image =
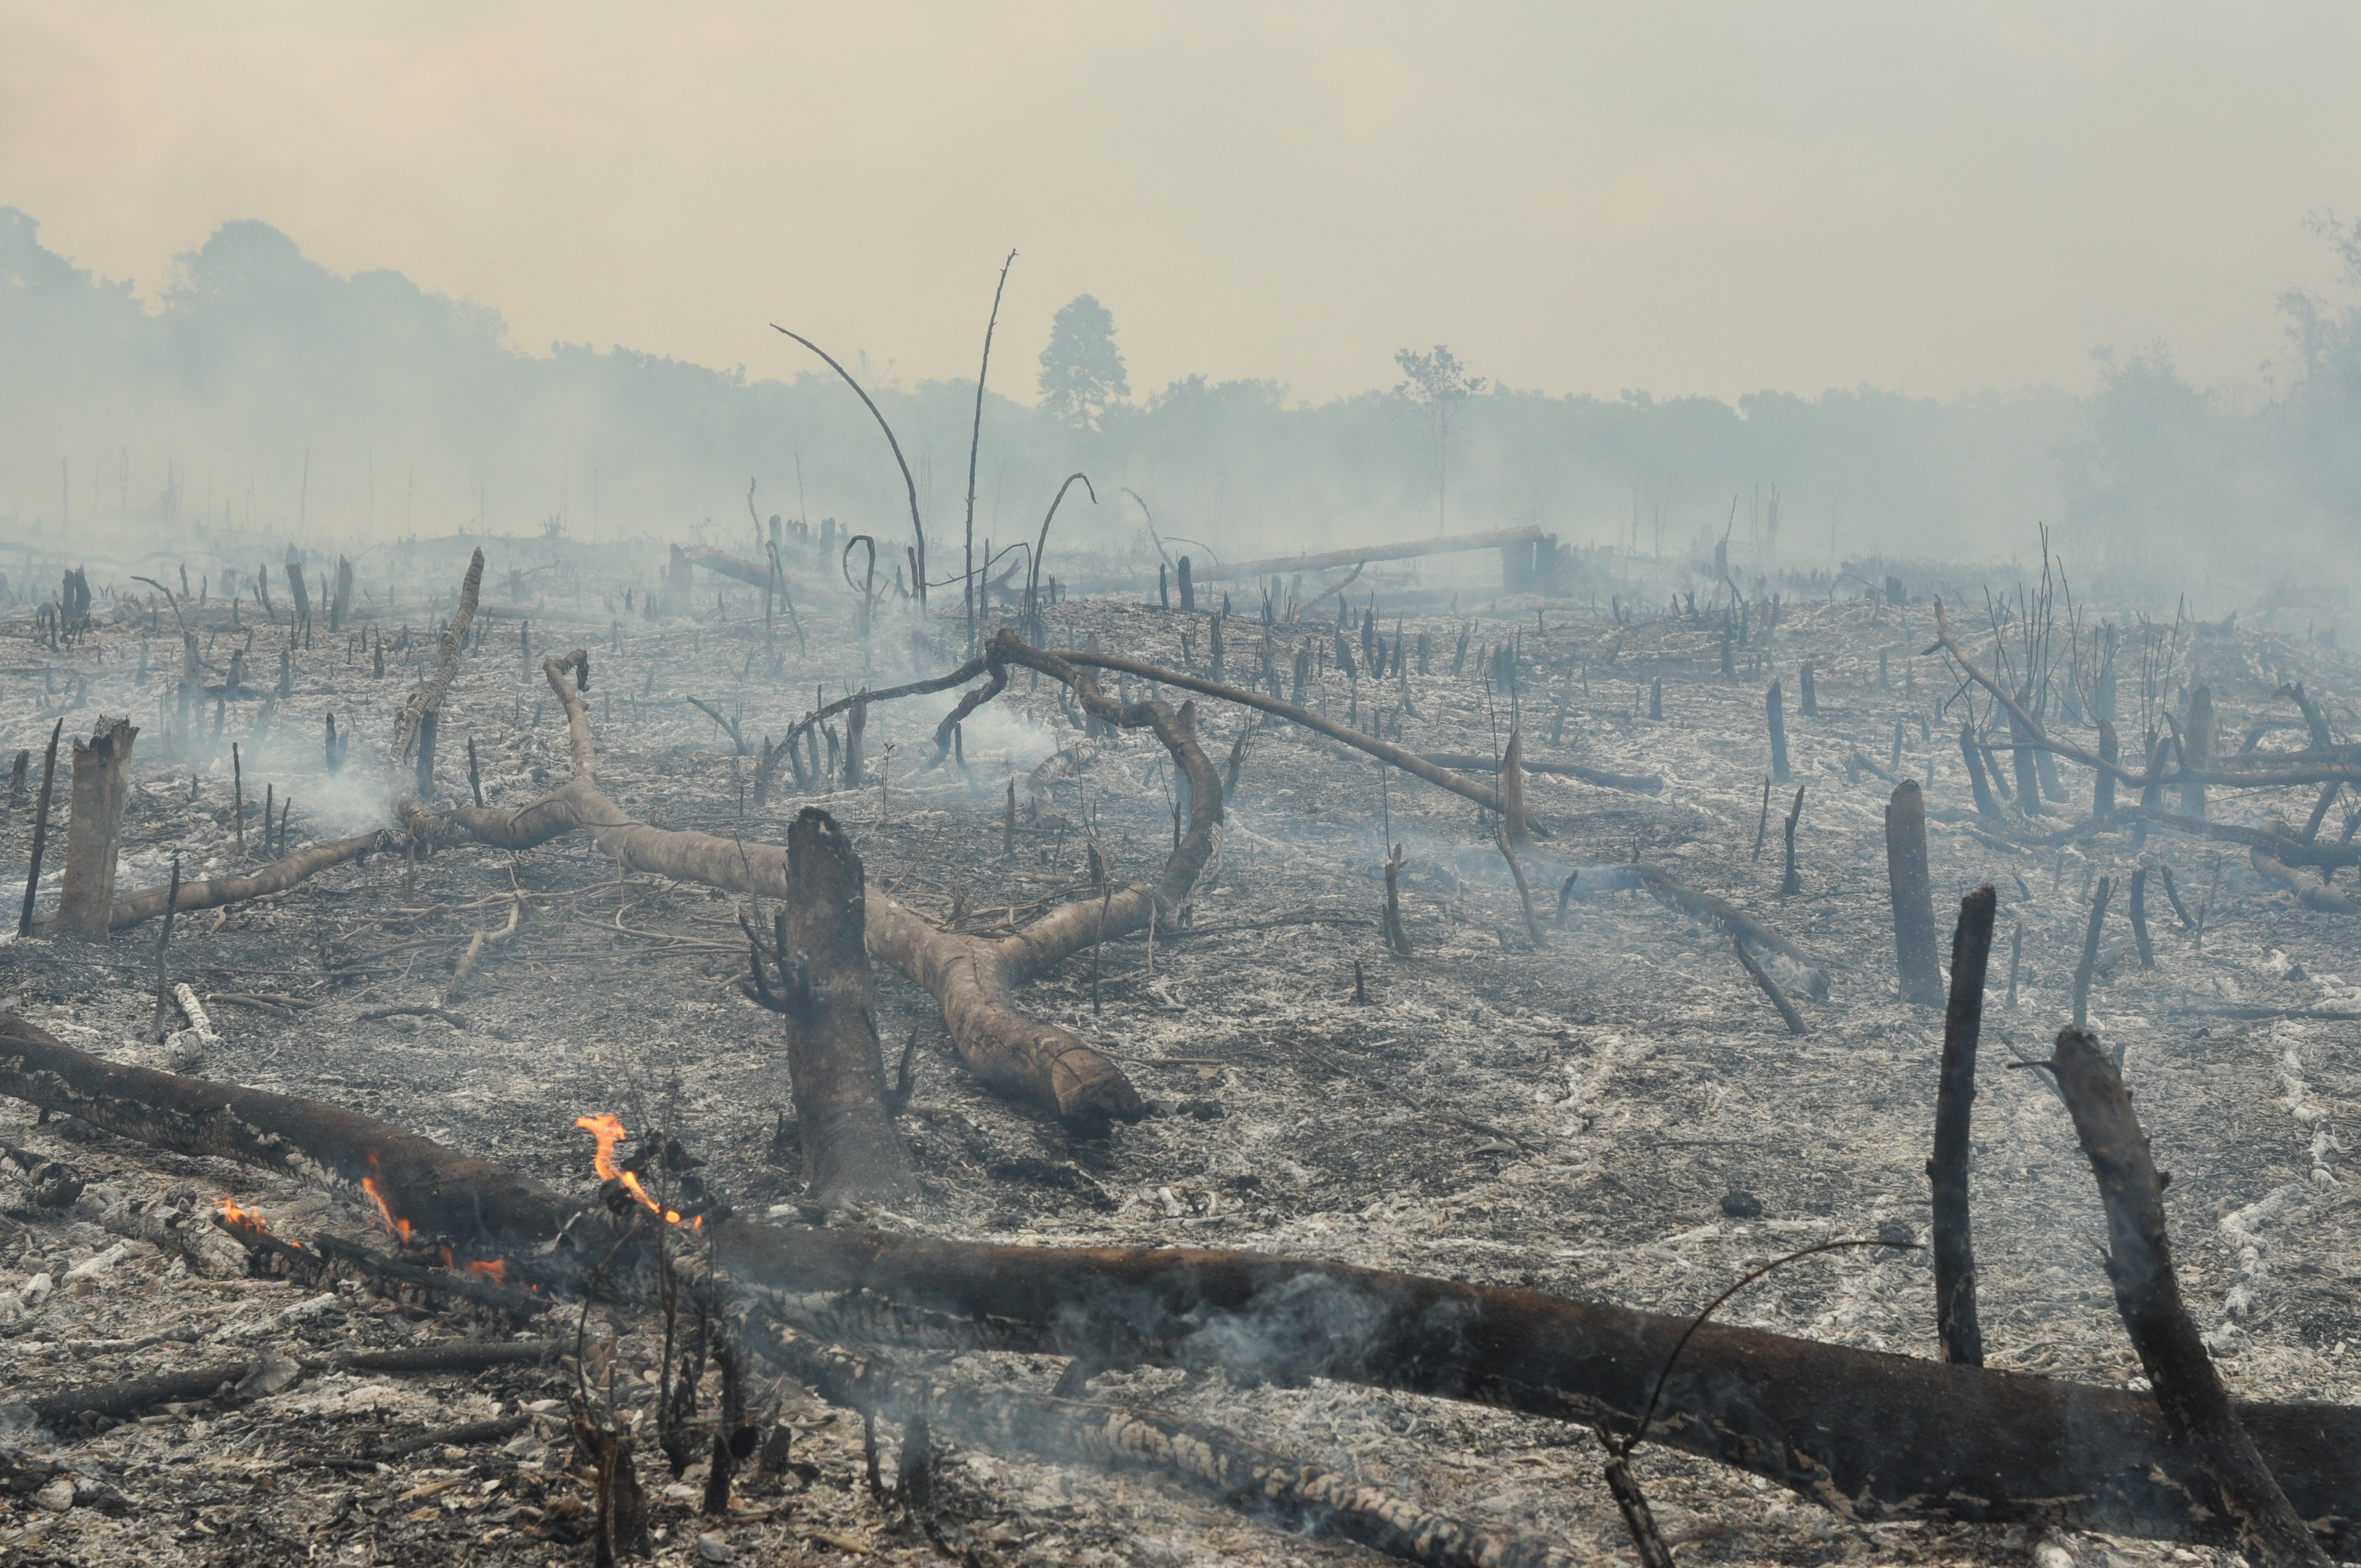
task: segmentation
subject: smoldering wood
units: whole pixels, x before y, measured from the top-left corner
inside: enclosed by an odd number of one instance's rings
[[[1932,1246],[1939,1345],[1946,1363],[1982,1366],[1983,1349],[1978,1315],[1970,1188],[1972,1107],[1975,1096],[1976,1058],[1997,904],[1996,890],[1988,883],[1961,900],[1955,931],[1931,1155],[1925,1168],[1932,1187]]]
[[[1774,1006],[1791,1035],[1800,1036],[1808,1033],[1808,1027],[1799,1012],[1749,949],[1743,938],[1733,937],[1733,948],[1745,971]]]
[[[1528,755],[1521,760],[1524,772],[1573,778],[1606,788],[1653,795],[1664,790],[1664,779],[1659,775],[1621,773],[1559,759],[1535,759]],[[1500,764],[1498,759],[1473,753],[1421,753],[1431,763],[1463,772],[1498,773]]]
[[[1585,1423],[1635,1424],[1656,1371],[1689,1321],[1543,1296],[1530,1290],[1430,1280],[1345,1265],[1185,1249],[992,1247],[870,1233],[774,1231],[730,1223],[714,1238],[720,1265],[744,1285],[789,1293],[853,1291],[1034,1335],[1026,1343],[1115,1364],[1211,1367],[1251,1343],[1264,1376],[1323,1377],[1465,1399]],[[2210,1527],[2155,1462],[2170,1437],[2152,1403],[2133,1392],[1820,1344],[1746,1329],[1708,1324],[1688,1343],[1648,1439],[1758,1473],[1858,1519],[2013,1521],[2191,1539]],[[2351,1504],[2361,1497],[2361,1413],[2335,1405],[2245,1405],[2238,1409],[2290,1497],[2334,1551],[2361,1543]],[[1364,1334],[1334,1336],[1317,1326],[1342,1321],[1371,1325]]]
[[[2166,1471],[2190,1487],[2202,1504],[2233,1525],[2237,1547],[2252,1563],[2326,1566],[2328,1556],[2235,1413],[2217,1369],[2180,1296],[2163,1201],[2166,1177],[2158,1172],[2119,1072],[2090,1033],[2077,1026],[2059,1031],[2048,1069],[2054,1074],[2099,1187],[2107,1219],[2109,1244],[2106,1269],[2118,1309],[2174,1442],[2165,1458]]]
[[[756,1350],[784,1372],[836,1404],[998,1453],[1030,1453],[1054,1461],[1148,1471],[1271,1514],[1290,1529],[1333,1533],[1380,1552],[1434,1568],[1571,1568],[1579,1559],[1527,1532],[1474,1527],[1317,1464],[1278,1454],[1213,1425],[1158,1410],[999,1387],[986,1390],[900,1370],[875,1355],[829,1343],[775,1322],[748,1333]]]
[[[1264,1376],[1326,1377],[1493,1405],[1559,1420],[1634,1425],[1662,1360],[1689,1321],[1507,1288],[1429,1279],[1335,1263],[1193,1250],[1004,1246],[850,1230],[785,1230],[732,1219],[709,1227],[715,1261],[735,1286],[777,1306],[824,1298],[891,1303],[987,1326],[1001,1345],[1095,1356],[1103,1365],[1221,1365],[1245,1354]],[[2202,1536],[2205,1523],[2158,1464],[2169,1434],[2151,1402],[2130,1392],[1847,1349],[1753,1330],[1708,1325],[1692,1338],[1648,1439],[1749,1469],[1859,1518],[2015,1521],[2188,1539]],[[397,1212],[461,1171],[471,1178],[470,1226],[521,1248],[555,1237],[579,1209],[533,1182],[330,1106],[155,1074],[258,1117],[247,1135],[207,1141],[160,1117],[116,1118],[113,1130],[165,1146],[290,1169],[298,1158],[282,1129],[339,1121],[338,1142],[397,1152],[380,1169]],[[2361,1413],[2339,1405],[2246,1405],[2237,1410],[2291,1499],[2336,1551],[2361,1545]],[[10,1017],[0,1021],[0,1091],[42,1103],[52,1080],[109,1068]],[[903,1320],[869,1310],[861,1319],[880,1334]],[[1367,1333],[1339,1337],[1320,1324],[1367,1323]],[[414,1351],[371,1355],[365,1365],[390,1367]],[[54,1107],[89,1118],[90,1097]]]
[[[0,1091],[57,1115],[73,1115],[103,1130],[175,1152],[228,1158],[304,1180],[352,1188],[371,1178],[397,1215],[465,1244],[500,1250],[552,1237],[577,1207],[499,1167],[467,1157],[426,1140],[329,1104],[103,1060],[69,1047],[14,1014],[0,1014]]]

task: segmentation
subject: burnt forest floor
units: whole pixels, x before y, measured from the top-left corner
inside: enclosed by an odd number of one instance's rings
[[[927,1198],[873,1223],[1005,1242],[1210,1245],[1331,1258],[1689,1312],[1767,1257],[1829,1238],[1924,1232],[1940,1016],[1896,1001],[1881,815],[1890,785],[1848,762],[1858,751],[1924,782],[1932,809],[1971,805],[1926,606],[1792,605],[1722,679],[1717,629],[1510,599],[1403,623],[1431,638],[1432,674],[1353,684],[1333,669],[1334,620],[1269,631],[1282,674],[1300,643],[1323,647],[1317,703],[1436,752],[1493,752],[1511,716],[1479,677],[1488,648],[1513,638],[1527,753],[1664,780],[1654,795],[1534,774],[1536,948],[1482,814],[1458,798],[1290,727],[1254,728],[1219,850],[1180,928],[1111,943],[1026,989],[1022,1005],[1115,1054],[1156,1113],[1093,1142],[982,1091],[950,1054],[931,999],[880,970],[887,1060],[916,1033],[917,1092],[902,1122]],[[2229,846],[2158,831],[2026,851],[1939,819],[1929,829],[1938,923],[1987,880],[2001,902],[1975,1127],[1975,1241],[1990,1363],[2091,1382],[2140,1381],[2102,1273],[2102,1211],[2062,1107],[2038,1074],[2002,1070],[2064,1023],[2092,878],[2163,858],[2192,910],[2211,896],[2202,948],[2151,888],[2158,968],[2141,970],[2117,900],[2097,970],[2092,1019],[2125,1061],[2162,1167],[2185,1288],[2236,1392],[2257,1398],[2355,1399],[2361,1250],[2337,1133],[2361,1088],[2361,1024],[2236,1014],[2361,1008],[2361,925],[2293,906]],[[216,999],[205,1076],[337,1102],[577,1192],[596,1186],[582,1113],[664,1118],[737,1208],[798,1223],[794,1155],[774,1146],[789,1091],[774,1019],[738,994],[746,955],[730,898],[611,870],[579,836],[522,855],[469,849],[337,868],[287,894],[178,921],[170,971]],[[868,722],[873,785],[751,800],[752,770],[691,695],[775,736],[825,691],[950,668],[956,648],[912,644],[906,621],[881,621],[868,676],[846,615],[805,609],[812,652],[763,678],[760,614],[664,621],[529,609],[533,656],[588,641],[603,787],[641,819],[776,843],[805,804],[830,810],[898,900],[979,932],[1088,889],[1087,828],[1125,879],[1153,874],[1172,845],[1171,768],[1146,732],[1087,742],[1026,674],[963,730],[964,763],[922,770],[948,694],[878,706]],[[555,1366],[434,1376],[316,1374],[259,1398],[173,1405],[93,1437],[0,1436],[111,1477],[128,1512],[0,1500],[0,1559],[64,1563],[586,1563],[583,1486],[566,1473],[565,1374]],[[205,1274],[103,1223],[169,1192],[259,1206],[280,1231],[370,1235],[364,1204],[126,1142],[0,1101],[0,1144],[73,1161],[90,1186],[67,1212],[0,1189],[0,1376],[8,1397],[241,1354],[418,1342],[473,1331],[448,1315]],[[140,683],[144,614],[40,660],[89,678],[67,730],[127,709],[142,727],[121,887],[236,868],[227,742],[241,740],[249,846],[259,859],[259,795],[292,795],[291,847],[384,822],[381,747],[434,621],[423,608],[383,677],[344,639],[314,638],[273,715],[243,699],[174,757],[158,718],[180,642],[168,632]],[[1589,1431],[1463,1405],[1321,1383],[1294,1389],[1143,1370],[1102,1376],[1092,1393],[1191,1412],[1477,1522],[1517,1525],[1616,1562],[1630,1553]],[[1361,1549],[1290,1534],[1162,1481],[951,1450],[938,1491],[943,1530],[976,1563],[1345,1563]],[[750,1475],[727,1525],[695,1513],[701,1476],[649,1470],[662,1561],[801,1562],[937,1555],[863,1486],[860,1420],[783,1387],[778,1409],[809,1472]],[[1857,1525],[1743,1474],[1651,1447],[1637,1467],[1684,1563],[2026,1561],[2026,1531]],[[0,1001],[80,1048],[158,1068],[153,922],[99,947],[42,935],[0,947]],[[464,797],[470,736],[489,803],[522,804],[567,777],[563,719],[506,619],[469,657],[441,721],[440,789]],[[1854,1251],[1803,1261],[1739,1295],[1725,1319],[1858,1346],[1935,1354],[1927,1254]],[[1631,892],[1554,901],[1565,868],[1641,857],[1735,903],[1828,962],[1836,983],[1792,1038],[1716,931]],[[2295,714],[2271,689],[2301,677],[2347,734],[2360,686],[2353,659],[2249,627],[2193,643],[2228,735]],[[1094,599],[1059,606],[1048,639],[1175,663],[1207,661],[1206,618]],[[1785,678],[1802,893],[1780,898],[1782,789],[1757,857],[1772,676]],[[335,1469],[302,1461],[516,1410],[535,1418],[511,1441]],[[22,670],[0,683],[0,741],[39,751],[60,700]],[[1389,955],[1378,931],[1385,838],[1404,843],[1408,960]],[[659,1323],[599,1309],[625,1386],[654,1364]],[[2090,1537],[2058,1543],[2093,1563],[2227,1560],[2161,1543]],[[2315,790],[2214,797],[2217,820],[2304,819]],[[455,963],[522,892],[520,927],[454,990]],[[977,1355],[950,1373],[1049,1386],[1055,1365]],[[1226,629],[1231,677],[1254,670],[1266,629],[1241,614]],[[1245,717],[1204,701],[1198,728],[1219,767]],[[2045,828],[2089,811],[2090,775],[2068,766]],[[317,739],[328,710],[360,743],[333,778]],[[0,837],[20,889],[31,811],[17,803]],[[1810,659],[1820,712],[1799,713],[1795,674]],[[2014,1008],[2000,995],[2015,932],[2024,954]],[[256,642],[266,685],[287,628]],[[571,1308],[533,1332],[574,1333]]]

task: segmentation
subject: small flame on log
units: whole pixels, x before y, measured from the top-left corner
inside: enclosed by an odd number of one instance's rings
[[[489,1261],[472,1261],[465,1266],[466,1272],[482,1276],[495,1283],[504,1285],[508,1283],[504,1260],[495,1259]]]
[[[389,1233],[396,1236],[405,1247],[410,1244],[412,1228],[409,1221],[395,1218],[373,1179],[366,1177],[361,1181],[362,1189],[375,1205]]]
[[[230,1197],[225,1195],[219,1201],[219,1213],[222,1223],[234,1231],[244,1231],[281,1241],[287,1245],[300,1249],[302,1245],[288,1238],[279,1237],[270,1230],[264,1213],[260,1210],[241,1207]]]
[[[609,1113],[577,1117],[575,1125],[593,1135],[598,1146],[594,1155],[594,1169],[602,1179],[616,1182],[652,1212],[660,1214],[668,1224],[678,1225],[684,1222],[681,1213],[659,1205],[645,1190],[636,1173],[620,1168],[614,1158],[614,1149],[629,1135],[619,1116]],[[697,1216],[688,1221],[688,1228],[701,1231],[703,1216]]]

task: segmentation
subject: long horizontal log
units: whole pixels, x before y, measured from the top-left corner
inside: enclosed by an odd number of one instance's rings
[[[1444,536],[1392,544],[1356,547],[1317,554],[1194,567],[1191,573],[1197,581],[1226,581],[1326,569],[1367,562],[1408,559],[1531,543],[1545,537],[1540,528],[1531,525],[1473,534]]]
[[[1631,862],[1571,867],[1576,880],[1571,894],[1576,896],[1605,891],[1643,891],[1694,919],[1711,923],[1760,951],[1776,955],[1801,969],[1800,984],[1817,1002],[1827,999],[1832,981],[1833,963],[1807,951],[1728,901],[1686,885],[1655,865]]]
[[[1534,1534],[1476,1528],[1325,1468],[1287,1458],[1211,1424],[1153,1409],[1060,1398],[1006,1387],[979,1387],[904,1371],[774,1323],[747,1334],[758,1353],[831,1402],[901,1423],[922,1423],[928,1434],[997,1453],[1031,1453],[1057,1461],[1146,1469],[1269,1512],[1298,1530],[1336,1535],[1432,1568],[1573,1568],[1581,1560]]]
[[[1624,774],[1565,761],[1536,760],[1531,757],[1521,757],[1519,763],[1524,772],[1570,777],[1602,787],[1652,795],[1661,793],[1664,784],[1662,776],[1650,774]],[[1441,766],[1466,771],[1498,773],[1501,764],[1497,760],[1478,754],[1427,753],[1424,760]]]
[[[1274,1378],[1321,1377],[1500,1407],[1535,1416],[1630,1431],[1686,1320],[1507,1288],[1445,1281],[1335,1263],[1208,1250],[1000,1246],[857,1231],[789,1231],[728,1223],[714,1236],[718,1264],[741,1285],[774,1291],[783,1299],[854,1290],[1011,1330],[1029,1327],[1038,1348],[1107,1364],[1246,1368]],[[2015,1522],[2169,1538],[2200,1538],[2212,1528],[2162,1467],[2169,1433],[2145,1394],[1838,1346],[1755,1330],[1708,1325],[1692,1338],[1667,1382],[1648,1439],[1764,1476],[1856,1519]],[[2361,1551],[2361,1410],[2340,1406],[2244,1404],[2238,1412],[2290,1498],[2332,1550]]]
[[[0,1014],[0,1092],[60,1115],[71,1115],[114,1134],[182,1154],[229,1158],[308,1181],[351,1187],[370,1179],[397,1215],[426,1234],[447,1235],[458,1245],[489,1254],[510,1250],[550,1237],[577,1206],[499,1166],[463,1157],[431,1141],[324,1102],[109,1062],[64,1045],[14,1014]]]
[[[349,838],[308,848],[246,874],[181,883],[176,900],[168,886],[144,890],[115,899],[110,915],[110,928],[119,930],[165,914],[168,901],[181,914],[242,902],[284,891],[334,866],[359,861],[386,845],[388,835],[379,829]]]
[[[1118,1365],[1226,1367],[1279,1377],[1317,1376],[1486,1404],[1555,1420],[1631,1427],[1686,1320],[1516,1288],[1459,1283],[1323,1261],[1211,1250],[1002,1246],[846,1229],[782,1229],[733,1220],[710,1227],[716,1265],[782,1311],[849,1292],[969,1321],[1007,1343]],[[2159,1467],[2167,1432],[2145,1394],[1830,1345],[1757,1330],[1710,1326],[1697,1332],[1668,1382],[1649,1438],[1774,1480],[1857,1519],[2015,1521],[2180,1539],[2202,1538],[2209,1528]],[[320,1102],[106,1065],[9,1017],[0,1020],[0,1091],[160,1146],[286,1170],[333,1170],[351,1146],[399,1151],[383,1189],[397,1213],[464,1209],[477,1230],[522,1250],[553,1238],[581,1206],[529,1179]],[[2361,1552],[2361,1409],[2324,1404],[2243,1404],[2238,1414],[2292,1502],[2333,1552]],[[235,1137],[204,1137],[152,1107],[181,1093],[243,1111]],[[68,1095],[56,1086],[119,1082],[147,1095],[119,1102],[91,1088]],[[333,1146],[312,1151],[299,1141],[326,1128]]]
[[[2133,806],[2116,808],[2115,818],[2145,821],[2176,832],[2248,846],[2261,850],[2282,864],[2330,868],[2361,865],[2361,844],[2306,843],[2285,833],[2265,828],[2254,828],[2183,816],[2159,808]]]
[[[768,566],[740,558],[711,546],[696,545],[684,548],[683,554],[689,561],[707,569],[759,588],[772,581]],[[841,590],[824,590],[782,571],[776,579],[792,591],[808,599],[821,597],[823,593]]]

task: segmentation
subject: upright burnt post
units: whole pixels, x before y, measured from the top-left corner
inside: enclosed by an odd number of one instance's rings
[[[1988,821],[2004,822],[2005,818],[1992,791],[1974,735],[1972,722],[1963,719],[1960,736],[1960,745],[1970,778],[1979,816]]]
[[[1922,1007],[1944,1004],[1943,981],[1938,968],[1923,793],[1916,781],[1905,781],[1894,789],[1884,814],[1890,891],[1901,992],[1905,1001]]]
[[[2103,876],[2099,879],[2091,910],[2081,958],[2074,976],[2072,995],[2073,1026],[2081,1030],[2087,1025],[2089,995],[2103,934],[2103,921],[2112,891],[2112,878]]]
[[[2097,1182],[2107,1217],[2110,1245],[2106,1269],[2119,1311],[2172,1435],[2175,1476],[2232,1528],[2239,1552],[2257,1564],[2328,1564],[2329,1559],[2280,1488],[2234,1411],[2226,1388],[2180,1296],[2172,1263],[2163,1192],[2168,1178],[2158,1172],[2119,1072],[2087,1030],[2071,1027],[2059,1031],[2049,1063]]]
[[[126,719],[102,721],[89,742],[77,739],[72,744],[71,808],[60,914],[60,927],[93,940],[104,940],[109,931],[123,826],[130,783],[130,759],[137,729]]]
[[[1938,1335],[1945,1362],[1982,1365],[1983,1354],[1978,1320],[1971,1221],[1970,1181],[1971,1133],[1976,1054],[1996,909],[1996,890],[1987,883],[1962,899],[1955,932],[1951,981],[1946,1017],[1932,1154],[1926,1168],[1932,1188],[1932,1233]]]
[[[825,810],[807,806],[790,827],[787,850],[788,896],[776,926],[775,985],[764,976],[762,944],[755,942],[753,999],[785,1016],[789,1070],[807,1186],[805,1204],[823,1211],[899,1199],[916,1186],[908,1157],[892,1126],[875,1014],[874,981],[866,948],[865,892],[862,861],[840,825]]]
[[[1781,682],[1774,680],[1769,687],[1765,699],[1773,781],[1783,784],[1791,782],[1784,718],[1784,698]]]
[[[1193,612],[1195,606],[1191,558],[1185,555],[1179,558],[1177,565],[1177,583],[1182,612]]]
[[[2106,767],[2102,767],[2095,774],[2092,813],[2094,820],[2103,822],[2111,818],[2115,807],[2115,775]],[[2113,721],[2102,720],[2099,727],[2099,757],[2103,763],[2114,764],[2119,760],[2120,747],[2117,732]]]
[[[28,868],[18,927],[20,938],[30,934],[40,880],[52,799],[57,751],[62,723],[61,718],[53,723],[53,731],[47,747],[31,839]]]
[[[2195,777],[2211,764],[2217,722],[2209,685],[2200,685],[2191,692],[2182,735],[2181,756],[2184,779],[2180,790],[2181,814],[2203,819],[2207,814],[2206,788],[2201,777]]]

